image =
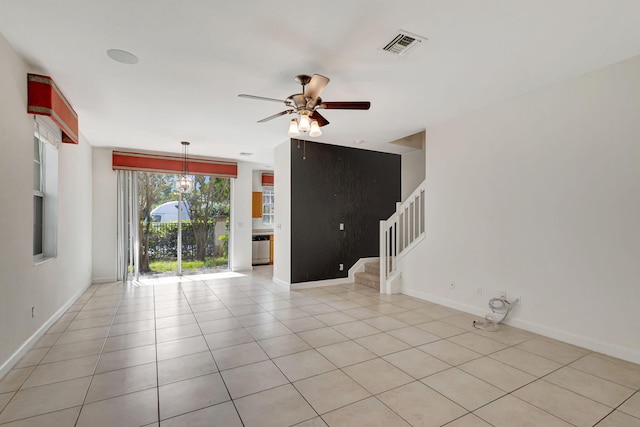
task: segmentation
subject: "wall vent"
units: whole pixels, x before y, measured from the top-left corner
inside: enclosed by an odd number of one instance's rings
[[[410,49],[428,39],[417,35],[403,30],[399,30],[398,32],[394,33],[390,41],[384,44],[381,49],[390,53],[401,56],[406,54]]]

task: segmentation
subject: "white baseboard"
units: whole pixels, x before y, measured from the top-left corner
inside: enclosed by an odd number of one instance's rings
[[[4,377],[37,342],[46,332],[69,308],[92,284],[88,284],[71,297],[68,301],[47,320],[41,325],[39,329],[30,336],[0,367],[0,380]]]
[[[355,282],[355,273],[364,269],[364,265],[369,262],[378,261],[378,257],[373,257],[371,258],[360,258],[348,271],[348,275],[346,278],[330,279],[297,283],[291,284],[274,277],[273,282],[288,289],[294,290],[297,289],[307,289],[328,286],[341,285]]]
[[[339,285],[349,284],[353,282],[348,278],[343,278],[322,280],[305,282],[301,282],[290,285],[290,289],[294,290],[299,289],[307,289],[319,287]]]
[[[360,258],[348,271],[348,277],[351,282],[355,282],[355,273],[357,272],[364,271],[364,267],[366,263],[378,261],[379,263],[379,258],[377,257],[370,257],[368,258]]]
[[[230,269],[231,271],[236,272],[248,272],[253,271],[254,267],[252,266],[240,266],[238,267],[234,267]]]
[[[547,337],[591,350],[597,352],[634,363],[640,364],[640,350],[623,347],[566,331],[542,325],[538,323],[520,319],[519,320],[516,314],[506,319],[505,324]],[[403,288],[401,293],[414,297],[455,309],[471,314],[483,317],[488,311],[466,304],[424,292]]]
[[[275,284],[285,288],[288,290],[290,289],[290,284],[287,282],[277,278],[275,277],[276,276],[272,277],[272,280]]]
[[[97,284],[112,283],[117,281],[117,280],[114,275],[113,277],[96,277],[92,278],[92,282],[93,284]]]

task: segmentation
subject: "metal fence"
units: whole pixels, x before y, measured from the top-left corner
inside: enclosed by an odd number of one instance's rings
[[[178,224],[173,222],[167,223],[154,222],[150,224],[149,235],[149,256],[151,261],[175,259],[177,255]],[[183,221],[182,226],[182,255],[184,259],[196,259],[196,241],[194,231],[191,223],[187,221]],[[211,222],[206,240],[205,253],[205,257],[218,257],[222,255],[224,242],[219,241],[215,233],[215,223]],[[143,235],[146,230],[146,224],[141,224],[140,228]]]

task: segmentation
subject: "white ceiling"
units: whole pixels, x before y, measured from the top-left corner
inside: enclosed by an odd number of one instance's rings
[[[80,130],[92,145],[173,152],[181,152],[180,140],[191,140],[190,154],[254,161],[257,167],[273,164],[273,148],[287,139],[288,115],[259,125],[256,121],[285,109],[276,103],[237,98],[242,93],[282,99],[301,90],[293,78],[298,74],[324,74],[332,80],[321,96],[325,101],[372,101],[370,111],[325,110],[321,112],[331,123],[317,141],[401,154],[408,149],[389,142],[423,130],[433,124],[495,102],[640,54],[640,0],[427,0],[294,2],[281,0],[259,1],[183,0],[0,0],[0,31],[34,71],[52,76],[79,114]],[[401,58],[379,50],[399,28],[429,39]],[[105,52],[112,48],[130,51],[140,58],[138,65],[125,65],[112,61]],[[239,152],[255,153],[249,157],[240,157]],[[353,140],[365,140],[357,146]]]

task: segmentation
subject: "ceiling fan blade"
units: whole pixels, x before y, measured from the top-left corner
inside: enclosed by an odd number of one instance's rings
[[[328,102],[324,101],[316,108],[333,109],[337,109],[358,110],[369,110],[371,103],[369,102]]]
[[[310,116],[311,121],[312,120],[317,120],[320,127],[322,127],[329,124],[330,122],[323,116],[318,112],[314,110]]]
[[[265,118],[258,121],[257,123],[261,123],[266,122],[275,118],[282,116],[283,115],[290,114],[295,111],[293,110],[286,110]]]
[[[272,98],[257,96],[245,94],[240,94],[237,96],[244,98],[254,99],[282,103],[286,104],[286,100],[284,100]]]
[[[315,100],[319,97],[321,93],[327,85],[329,83],[330,79],[324,76],[318,74],[314,74],[309,82],[305,87],[304,94],[305,97],[311,99],[315,105]]]

